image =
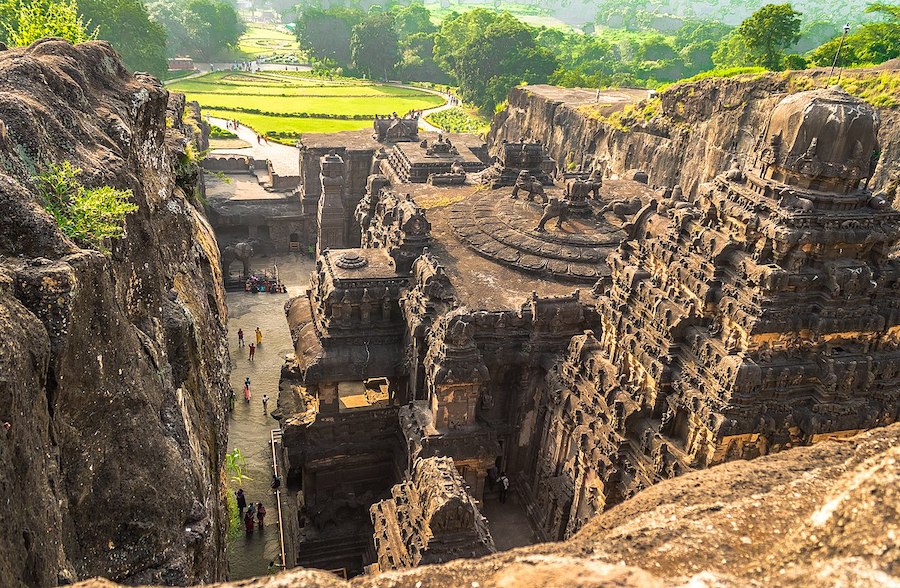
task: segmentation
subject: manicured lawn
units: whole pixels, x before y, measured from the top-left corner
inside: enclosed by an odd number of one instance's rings
[[[263,55],[291,53],[295,54],[300,51],[295,36],[287,32],[268,27],[251,24],[239,41],[238,47],[241,52],[251,59],[259,55]]]
[[[203,109],[213,117],[229,119],[237,118],[241,123],[252,128],[258,133],[265,134],[271,131],[293,133],[328,133],[349,130],[358,130],[372,127],[372,120],[351,120],[307,118],[259,115],[223,110],[211,110]]]
[[[369,117],[393,113],[404,114],[411,110],[421,110],[440,105],[445,101],[442,97],[412,89],[344,78],[332,81],[303,76],[303,72],[279,72],[216,72],[188,80],[177,81],[168,86],[170,90],[185,93],[188,99],[198,101],[205,112],[220,114],[226,118],[237,118],[260,133],[270,131],[293,132],[333,132],[365,128],[371,125],[371,120],[353,120],[329,118],[323,115],[342,117],[355,116]]]

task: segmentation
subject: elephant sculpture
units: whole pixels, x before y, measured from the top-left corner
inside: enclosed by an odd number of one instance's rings
[[[557,217],[556,228],[561,228],[562,223],[568,220],[568,201],[554,197],[550,197],[544,207],[544,213],[536,229],[538,232],[544,232],[546,222]]]
[[[536,196],[540,196],[543,202],[547,203],[547,198],[544,192],[543,184],[533,176],[529,176],[524,170],[519,173],[512,191],[512,198],[517,199],[520,190],[528,193],[528,200],[533,201]]]
[[[566,181],[565,195],[567,199],[574,202],[581,202],[586,200],[590,194],[594,200],[599,200],[599,193],[602,186],[602,178],[595,169],[586,180],[576,178]]]
[[[239,242],[225,247],[222,251],[222,264],[223,274],[228,275],[230,265],[236,260],[240,260],[243,265],[242,278],[247,278],[250,274],[251,269],[250,260],[254,253],[252,245],[246,242]]]

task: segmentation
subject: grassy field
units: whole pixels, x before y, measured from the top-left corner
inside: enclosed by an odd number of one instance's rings
[[[262,55],[270,55],[274,53],[299,55],[300,50],[294,35],[288,32],[258,24],[248,24],[245,34],[239,39],[238,48],[247,60]]]
[[[403,113],[439,106],[444,100],[440,96],[411,89],[345,78],[329,81],[306,75],[302,72],[216,72],[170,84],[169,90],[186,93],[188,99],[198,101],[205,112],[224,118],[236,118],[259,133],[322,133],[362,129],[371,126],[371,118],[378,114]]]

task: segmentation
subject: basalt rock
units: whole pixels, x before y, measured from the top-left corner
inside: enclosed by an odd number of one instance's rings
[[[661,92],[655,102],[641,102],[635,91],[614,90],[596,99],[593,92],[578,92],[547,86],[528,86],[513,88],[508,96],[508,107],[495,117],[488,138],[490,149],[497,150],[523,136],[540,137],[553,159],[561,163],[573,163],[584,168],[604,167],[608,173],[624,177],[629,170],[639,168],[647,172],[651,185],[672,186],[679,182],[687,195],[693,195],[701,184],[712,179],[734,160],[748,161],[774,107],[786,96],[812,87],[823,88],[829,84],[826,69],[728,78],[709,78],[693,82],[676,84]],[[900,156],[900,110],[881,106],[877,111],[882,124],[879,136],[880,150],[870,184],[874,190],[885,188]],[[874,68],[854,70],[852,74],[860,87],[869,84],[877,85],[884,76],[900,77],[900,62],[895,60]],[[611,102],[625,96],[636,104],[635,113],[622,117],[621,124],[611,122],[608,117]]]
[[[4,339],[0,360],[0,489],[3,502],[3,524],[0,528],[0,585],[43,586],[100,575],[127,583],[195,583],[223,579],[226,518],[222,481],[226,431],[224,415],[229,363],[224,337],[225,311],[215,236],[194,203],[187,144],[202,136],[202,126],[183,122],[184,100],[170,96],[154,77],[128,73],[113,50],[105,41],[74,45],[59,39],[48,39],[0,54],[0,321]],[[88,188],[107,185],[132,191],[137,210],[126,219],[126,237],[107,242],[109,253],[82,249],[63,234],[52,217],[42,207],[33,176],[64,160],[83,170],[80,179]]]
[[[508,586],[561,587],[618,586],[635,588],[669,586],[763,587],[894,586],[900,568],[898,492],[900,473],[900,423],[849,438],[795,449],[749,461],[735,461],[663,482],[591,520],[578,534],[565,542],[541,544],[471,560],[467,559],[361,577],[347,582],[323,571],[301,570],[240,582],[241,588],[309,587],[327,588],[500,587]],[[79,584],[77,588],[113,588],[114,584],[102,579]]]

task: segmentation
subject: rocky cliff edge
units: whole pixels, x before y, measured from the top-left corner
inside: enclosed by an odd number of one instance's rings
[[[762,74],[746,74],[728,78],[708,78],[671,85],[653,98],[646,90],[623,89],[603,91],[559,88],[547,85],[518,87],[510,91],[507,107],[494,117],[488,139],[493,153],[502,140],[516,141],[523,137],[542,142],[562,169],[587,168],[600,164],[616,175],[640,168],[649,174],[650,183],[664,188],[680,184],[687,194],[693,194],[699,185],[726,170],[735,158],[742,164],[752,163],[756,143],[765,128],[772,109],[788,94],[827,86],[837,77],[828,77],[828,68],[811,70]],[[900,158],[900,100],[895,89],[900,82],[900,60],[894,60],[876,67],[844,70],[841,84],[845,90],[875,104],[880,118],[878,165],[869,186],[875,189],[887,188],[892,173],[899,174],[897,163]]]
[[[0,334],[0,497],[4,522],[0,527],[0,586],[47,586],[99,575],[130,583],[196,583],[223,579],[226,518],[222,488],[228,359],[225,337],[225,310],[215,236],[195,205],[193,165],[189,147],[198,126],[182,97],[172,96],[151,76],[128,73],[111,47],[102,41],[73,45],[60,39],[45,39],[25,48],[0,51]],[[33,176],[64,160],[83,170],[81,181],[88,187],[108,186],[131,190],[137,210],[127,216],[125,237],[112,240],[106,253],[81,248],[63,234],[42,205]]]
[[[793,449],[750,461],[736,461],[662,482],[593,519],[582,531],[566,542],[537,545],[481,558],[360,577],[347,583],[326,572],[299,570],[223,586],[247,588],[368,588],[643,587],[679,586],[704,587],[840,586],[847,587],[898,586],[900,570],[900,423],[846,439]],[[116,585],[102,579],[79,584],[79,588],[110,588]]]

